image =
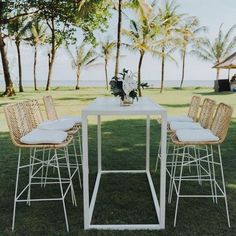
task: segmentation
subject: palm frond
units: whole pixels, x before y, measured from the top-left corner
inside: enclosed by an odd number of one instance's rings
[[[229,56],[232,52],[234,50],[236,50],[236,35],[230,42],[225,49],[225,51],[224,51],[222,56],[225,58]]]
[[[198,50],[194,50],[194,49],[190,51],[190,55],[191,54],[198,57],[198,58],[202,59],[206,61],[212,61],[213,58],[211,54],[207,53],[209,54],[206,54]]]

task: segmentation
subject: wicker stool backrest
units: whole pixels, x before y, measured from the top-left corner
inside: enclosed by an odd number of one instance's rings
[[[204,129],[205,128],[210,128],[211,124],[212,124],[213,116],[215,111],[216,105],[216,101],[213,100],[208,98],[205,98],[203,102],[201,110],[198,121]]]
[[[49,96],[44,96],[43,99],[44,103],[47,116],[48,120],[57,120],[58,118],[58,116],[54,105],[52,96],[48,95]]]
[[[41,111],[39,102],[35,99],[33,100],[32,100],[24,102],[24,104],[26,107],[27,111],[29,115],[30,120],[33,128],[36,128],[39,124],[43,122],[43,116]]]
[[[188,116],[191,118],[195,121],[197,121],[199,108],[200,107],[201,97],[199,96],[193,96],[191,100],[190,106],[188,112]]]
[[[213,120],[211,127],[211,132],[212,130],[213,134],[220,138],[220,142],[223,142],[227,134],[233,111],[233,108],[230,106],[223,103],[220,103],[217,108]]]
[[[28,114],[26,109],[25,108],[25,104],[23,103],[14,103],[16,104],[11,104],[4,106],[4,111],[12,142],[18,147],[21,142],[20,143],[20,138],[32,131],[32,127],[33,128],[29,119],[29,114]]]

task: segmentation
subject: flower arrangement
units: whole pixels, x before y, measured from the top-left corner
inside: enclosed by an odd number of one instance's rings
[[[115,96],[119,96],[123,102],[127,102],[127,104],[129,99],[131,101],[128,103],[132,103],[135,98],[138,100],[137,86],[137,82],[135,80],[135,74],[128,70],[124,69],[123,69],[122,73],[119,73],[120,76],[115,76],[111,79],[110,84],[111,90],[113,95]]]

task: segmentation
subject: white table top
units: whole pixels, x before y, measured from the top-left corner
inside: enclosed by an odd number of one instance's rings
[[[164,115],[166,114],[166,110],[161,106],[150,99],[146,97],[142,97],[138,99],[138,101],[135,100],[133,104],[129,106],[122,106],[121,107],[119,98],[111,97],[100,97],[102,98],[97,98],[91,103],[86,107],[82,110],[82,115]]]

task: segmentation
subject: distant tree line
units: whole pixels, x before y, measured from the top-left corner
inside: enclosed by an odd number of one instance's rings
[[[15,94],[10,72],[5,40],[9,39],[13,41],[16,47],[17,59],[18,63],[19,93],[24,91],[22,80],[23,74],[21,62],[21,44],[24,43],[28,44],[34,48],[33,78],[34,84],[34,89],[38,90],[37,81],[37,57],[40,46],[47,44],[50,48],[48,52],[48,70],[46,90],[50,90],[53,67],[58,49],[63,46],[66,48],[71,59],[72,65],[76,73],[77,80],[75,88],[79,89],[79,85],[81,70],[94,64],[99,57],[103,59],[106,82],[106,87],[108,90],[108,64],[110,59],[114,56],[116,61],[113,75],[117,76],[120,69],[119,67],[120,53],[123,48],[127,48],[133,52],[138,52],[139,56],[139,61],[137,66],[138,78],[138,86],[139,96],[141,96],[142,66],[146,54],[150,54],[161,59],[160,60],[161,75],[156,77],[161,79],[160,92],[163,92],[164,88],[166,59],[177,63],[174,52],[179,51],[181,59],[181,69],[180,88],[182,88],[184,80],[187,57],[188,53],[194,55],[202,59],[210,61],[214,64],[218,63],[230,55],[236,46],[236,37],[233,35],[235,31],[236,25],[234,25],[224,34],[221,25],[217,36],[212,42],[206,37],[207,27],[201,26],[197,17],[179,12],[179,6],[175,0],[166,0],[163,5],[157,1],[135,0],[52,0],[42,1],[38,0],[4,1],[0,1],[0,50],[4,75],[4,79],[6,87],[3,95],[7,96],[11,96]],[[109,20],[115,11],[117,14],[117,34],[115,39],[105,35],[109,26]],[[84,36],[84,41],[79,44],[75,35],[76,29],[81,29]],[[102,32],[104,40],[98,42],[94,32]],[[124,28],[122,23],[124,20],[129,22],[130,27]],[[71,50],[70,44],[75,45],[75,51]],[[217,78],[219,78],[219,70],[217,70]],[[128,15],[135,15],[132,19]]]

